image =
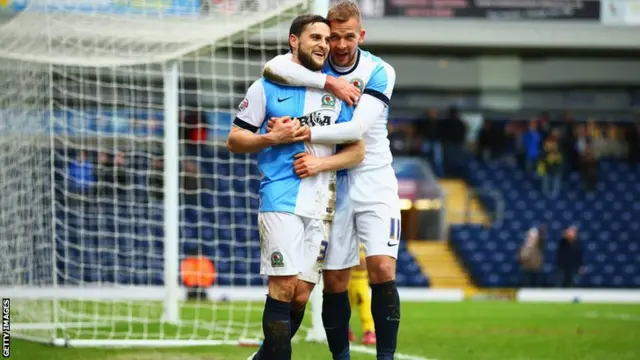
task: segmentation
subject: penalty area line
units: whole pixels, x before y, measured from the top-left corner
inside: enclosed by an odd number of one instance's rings
[[[359,353],[374,355],[375,357],[376,353],[375,348],[366,347],[361,345],[351,345],[350,349],[354,352]],[[427,358],[419,356],[407,355],[409,354],[396,353],[394,358],[400,360],[437,360],[433,358]]]

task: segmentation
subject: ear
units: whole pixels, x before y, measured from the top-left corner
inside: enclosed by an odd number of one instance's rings
[[[289,44],[291,49],[296,50],[298,47],[298,39],[296,35],[292,34],[290,35],[289,36]]]
[[[360,31],[360,35],[359,44],[361,44],[364,40],[366,32],[366,31],[363,27]]]

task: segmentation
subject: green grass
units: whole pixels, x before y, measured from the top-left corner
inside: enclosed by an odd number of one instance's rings
[[[460,303],[403,303],[398,352],[438,360],[523,360],[527,359],[558,360],[622,360],[640,359],[640,305],[552,304],[538,304],[507,302],[464,302]],[[255,348],[232,346],[155,349],[120,349],[58,348],[12,339],[12,359],[41,360],[170,360],[244,360]],[[232,323],[242,324],[246,318],[252,325],[250,332],[252,336],[260,333],[261,305],[255,303],[227,304],[204,308],[185,305],[181,313],[184,319],[197,317],[208,321],[208,325],[198,325],[194,331],[192,323],[180,328],[173,328],[154,323],[131,326],[125,323],[115,322],[95,333],[90,329],[69,334],[76,337],[89,338],[93,336],[103,337],[119,333],[138,338],[145,333],[158,333],[164,330],[164,337],[218,337],[226,335],[217,328]],[[161,307],[137,304],[131,306],[95,303],[89,307],[74,303],[68,303],[63,306],[66,310],[83,311],[90,314],[94,313],[154,318]],[[293,345],[294,360],[325,360],[330,358],[326,345],[299,342]],[[374,359],[372,355],[353,353],[352,360]],[[241,332],[236,332],[227,335],[235,337]]]

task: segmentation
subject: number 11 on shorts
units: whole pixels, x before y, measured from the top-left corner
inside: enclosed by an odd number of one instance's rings
[[[390,221],[390,234],[389,239],[392,241],[400,241],[401,227],[400,219],[395,218],[391,218]]]

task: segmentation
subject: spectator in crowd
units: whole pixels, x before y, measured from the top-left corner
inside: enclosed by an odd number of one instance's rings
[[[587,133],[587,128],[583,125],[577,129],[578,135],[577,147],[579,155],[580,167],[586,190],[589,191],[595,191],[597,182],[598,172],[598,155],[594,138]]]
[[[519,251],[518,257],[523,273],[522,286],[530,288],[541,287],[544,285],[542,273],[542,269],[544,261],[544,250],[546,234],[546,229],[544,225],[531,228],[527,233],[525,241]]]
[[[607,124],[602,124],[602,132],[603,136],[601,149],[600,154],[606,156],[611,156],[620,157],[624,152],[624,142],[622,128],[618,124],[612,123]]]
[[[581,247],[578,238],[578,227],[574,225],[566,229],[563,233],[558,246],[556,260],[556,270],[557,274],[556,285],[559,287],[570,288],[574,286],[577,276],[584,274],[585,270],[583,263],[583,257]]]
[[[550,115],[546,112],[542,112],[538,118],[538,130],[541,136],[542,141],[546,140],[552,133],[552,130],[550,120]]]
[[[401,130],[401,127],[396,124],[389,121],[387,125],[388,137],[390,143],[390,147],[393,155],[405,155],[406,151],[407,145],[406,137]]]
[[[164,164],[162,156],[154,155],[151,159],[149,181],[149,192],[150,198],[154,201],[162,202],[164,198]]]
[[[541,160],[539,164],[539,173],[542,178],[542,190],[544,194],[552,198],[556,198],[559,193],[561,185],[562,165],[562,155],[559,148],[558,141],[559,135],[557,131],[553,131],[550,136],[548,136],[544,142]]]
[[[504,145],[503,147],[504,155],[506,162],[513,166],[517,163],[518,154],[521,150],[521,146],[519,133],[519,129],[516,121],[510,120],[505,125],[503,136]]]
[[[127,186],[131,184],[130,173],[127,168],[127,160],[123,151],[117,151],[115,155],[113,156],[106,152],[101,152],[98,157],[98,173],[100,181],[98,190],[101,197],[111,199],[118,195],[125,195]]]
[[[524,150],[525,156],[525,170],[529,172],[535,171],[536,165],[540,155],[541,145],[541,136],[538,130],[536,120],[530,120],[528,129],[522,136],[522,145]]]
[[[415,131],[421,145],[421,152],[427,154],[435,169],[437,175],[440,177],[444,176],[444,155],[441,137],[441,122],[438,117],[438,111],[434,108],[426,110],[424,118],[419,119],[415,124]]]
[[[406,124],[396,124],[388,123],[388,138],[390,142],[391,150],[394,155],[403,156],[419,156],[421,153],[421,143],[420,137],[414,135],[415,127],[413,124],[408,125]]]
[[[477,156],[481,159],[486,162],[490,161],[495,158],[495,144],[497,140],[494,135],[495,133],[492,126],[492,122],[484,120],[477,141]]]
[[[197,164],[190,160],[183,160],[182,164],[182,168],[180,172],[180,186],[186,202],[197,203],[197,198],[201,187],[199,175],[199,168]],[[150,196],[152,200],[160,202],[164,200],[164,163],[163,158],[159,155],[155,155],[151,161],[151,174],[149,180],[149,188]]]
[[[640,163],[640,119],[636,119],[635,121],[628,124],[625,133],[625,139],[627,143],[627,159],[630,164]]]
[[[206,143],[208,139],[208,131],[206,119],[204,113],[199,111],[181,111],[180,136],[181,141],[184,148],[183,152],[191,154],[197,154],[199,146]]]
[[[565,112],[563,119],[564,126],[563,127],[563,133],[561,145],[561,150],[566,163],[566,169],[570,172],[579,171],[580,167],[580,161],[577,149],[577,131],[573,116],[570,112]]]
[[[529,121],[522,121],[513,119],[509,122],[506,130],[508,136],[512,137],[513,141],[513,154],[515,158],[517,165],[523,169],[526,169],[526,152],[524,146],[523,137],[524,139],[524,133],[528,131],[529,125]]]
[[[196,203],[198,202],[198,197],[200,190],[204,187],[202,183],[202,179],[200,177],[200,169],[198,165],[195,161],[187,160],[183,160],[182,164],[181,179],[181,188],[187,202]]]
[[[88,153],[84,150],[79,150],[76,158],[68,163],[68,178],[69,182],[68,187],[70,194],[74,194],[76,196],[70,196],[71,199],[76,199],[82,202],[87,201],[89,196],[91,196],[95,190],[96,178],[96,174],[94,165],[88,158]]]
[[[465,146],[467,134],[467,127],[460,115],[458,108],[454,106],[449,109],[448,117],[443,122],[441,130],[442,140],[444,142],[445,156],[445,166],[448,172],[450,170],[457,172],[463,168],[465,163]]]

